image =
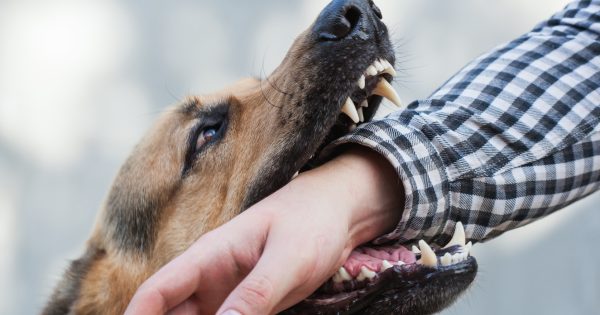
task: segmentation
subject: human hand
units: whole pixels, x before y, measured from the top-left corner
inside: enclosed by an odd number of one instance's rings
[[[247,210],[229,222],[203,236],[181,255],[166,265],[141,286],[129,305],[126,314],[162,314],[168,312],[172,314],[235,314],[252,315],[277,313],[293,305],[310,295],[342,265],[353,248],[385,232],[395,226],[400,214],[398,208],[403,198],[395,172],[380,156],[367,150],[355,149],[314,170],[302,174],[287,185]]]

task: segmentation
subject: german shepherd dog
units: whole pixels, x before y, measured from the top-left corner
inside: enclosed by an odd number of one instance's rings
[[[161,267],[184,251],[203,234],[221,225],[290,181],[295,173],[318,165],[320,149],[373,116],[384,96],[397,104],[399,99],[389,83],[393,79],[395,56],[381,12],[371,0],[334,0],[320,14],[314,23],[297,38],[281,64],[267,79],[245,79],[214,95],[190,98],[164,114],[136,147],[119,172],[108,195],[83,255],[71,263],[44,309],[42,314],[122,314],[139,285]],[[400,245],[381,247],[366,245],[355,250],[346,264],[310,297],[283,313],[289,314],[428,314],[437,312],[450,304],[473,282],[478,264],[469,254],[470,244],[465,244],[464,231],[459,223],[452,241],[444,247],[422,242],[411,251]],[[370,257],[380,264],[363,266],[353,264],[352,257],[377,252],[387,256]]]

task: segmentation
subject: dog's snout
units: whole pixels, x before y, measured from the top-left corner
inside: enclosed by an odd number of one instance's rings
[[[314,31],[320,41],[332,41],[344,39],[349,36],[358,25],[362,23],[362,20],[369,20],[372,16],[381,19],[382,15],[380,9],[374,4],[372,0],[334,0],[323,10],[315,23]]]

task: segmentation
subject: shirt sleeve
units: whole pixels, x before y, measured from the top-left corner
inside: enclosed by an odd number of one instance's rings
[[[394,231],[377,239],[375,243],[397,240],[404,242],[423,239],[443,244],[449,240],[458,221],[464,224],[467,238],[473,242],[484,241],[545,216],[595,191],[600,181],[600,55],[600,1],[575,1],[527,34],[497,48],[473,61],[426,99],[413,102],[406,109],[391,114],[383,119],[364,124],[348,135],[336,141],[325,150],[325,155],[343,144],[354,143],[369,147],[382,155],[394,166],[404,187],[406,199],[401,220]]]

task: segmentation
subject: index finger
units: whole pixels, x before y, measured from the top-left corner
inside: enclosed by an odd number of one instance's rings
[[[140,286],[131,301],[125,313],[126,315],[143,314],[163,314],[177,305],[183,302],[193,294],[198,286],[202,272],[202,264],[201,257],[209,258],[210,255],[194,255],[194,245],[192,247],[163,267]]]

